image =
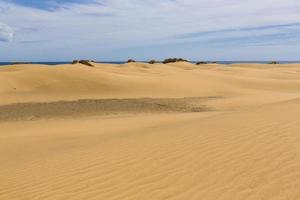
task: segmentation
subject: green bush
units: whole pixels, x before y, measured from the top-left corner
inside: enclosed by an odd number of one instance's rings
[[[162,62],[165,64],[169,63],[182,62],[188,62],[188,60],[181,58],[169,58],[167,59],[166,59]]]
[[[90,62],[92,61],[87,60],[80,60],[79,63],[87,66],[93,67],[93,66]]]
[[[94,66],[90,63],[95,61],[90,60],[75,60],[71,62],[73,63],[71,64],[78,64],[78,63],[88,66],[92,67]]]
[[[278,64],[280,63],[276,61],[272,61],[267,64]]]
[[[198,65],[208,64],[209,63],[204,61],[200,61],[195,64]]]
[[[137,62],[135,60],[131,59],[130,59],[126,62],[128,63]]]
[[[152,64],[159,63],[159,62],[155,60],[151,60],[147,63]]]

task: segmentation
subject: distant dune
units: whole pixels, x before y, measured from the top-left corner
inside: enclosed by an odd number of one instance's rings
[[[265,199],[296,200],[300,198],[300,64],[237,64],[227,65],[213,64],[197,65],[186,62],[163,64],[159,63],[149,64],[133,62],[124,64],[105,64],[95,63],[90,67],[79,63],[52,66],[28,64],[22,64],[0,67],[0,200],[62,199],[100,199],[187,200],[198,199],[213,200],[250,200]]]

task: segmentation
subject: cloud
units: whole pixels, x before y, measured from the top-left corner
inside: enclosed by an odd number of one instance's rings
[[[247,44],[251,45],[264,44],[279,44],[285,42],[285,43],[290,42],[295,42],[300,43],[300,23],[293,23],[291,24],[282,24],[265,26],[251,27],[242,28],[236,29],[224,29],[212,31],[190,33],[176,36],[175,38],[177,41],[192,42],[202,42],[213,44],[222,44],[220,45],[229,44]]]
[[[224,46],[223,50],[215,48],[215,51],[224,51],[233,44],[237,48],[247,45],[264,45],[271,44],[283,45],[287,43],[297,41],[292,49],[299,49],[298,42],[300,38],[299,30],[300,16],[300,1],[290,0],[205,0],[95,0],[71,0],[65,1],[59,0],[43,1],[10,0],[0,2],[0,19],[14,27],[15,36],[13,42],[9,44],[11,49],[18,49],[22,55],[37,57],[42,50],[48,53],[41,56],[61,57],[59,59],[69,59],[75,56],[80,55],[97,59],[123,59],[126,52],[122,53],[122,49],[139,48],[142,53],[147,47],[181,45],[194,45],[192,49],[196,55],[198,45],[202,43],[208,46]],[[146,52],[140,59],[147,57]],[[161,54],[158,47],[157,56]],[[27,41],[39,41],[38,45],[34,42]],[[173,48],[167,48],[171,53]],[[54,2],[50,6],[49,2]]]
[[[13,28],[11,28],[7,25],[1,22],[0,23],[0,41],[7,42],[12,40],[14,33],[12,29]]]

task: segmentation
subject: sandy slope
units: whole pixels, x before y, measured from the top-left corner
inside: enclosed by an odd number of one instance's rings
[[[63,65],[54,67],[25,65],[11,66],[0,68],[0,158],[0,199],[141,199],[226,199],[230,200],[241,199],[283,199],[296,200],[300,198],[300,64],[282,65],[236,64],[231,66],[213,65],[196,66],[188,63],[180,63],[165,65],[159,64],[151,65],[139,63],[122,65],[98,64],[92,68],[81,65]]]

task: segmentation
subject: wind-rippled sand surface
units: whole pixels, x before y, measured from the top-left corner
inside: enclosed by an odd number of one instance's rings
[[[205,65],[197,66],[187,63],[149,65],[140,63],[133,63],[121,65],[97,64],[93,68],[82,65],[63,65],[52,67],[37,65],[21,65],[0,67],[0,200],[72,199],[152,200],[175,199],[179,200],[194,199],[217,200],[256,199],[273,200],[300,200],[300,64],[278,65],[246,64],[224,65]]]

